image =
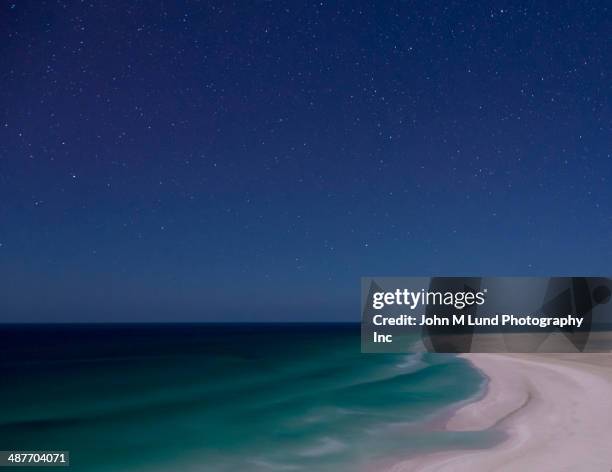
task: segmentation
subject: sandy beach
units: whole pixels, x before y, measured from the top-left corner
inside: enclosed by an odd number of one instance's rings
[[[456,450],[425,455],[401,462],[390,468],[388,472],[479,471],[593,471],[610,472],[612,467],[612,354],[583,354],[469,354],[463,355],[489,378],[486,394],[476,402],[463,406],[452,415],[446,424],[447,429],[452,431],[501,430],[508,437],[495,447],[483,450]]]

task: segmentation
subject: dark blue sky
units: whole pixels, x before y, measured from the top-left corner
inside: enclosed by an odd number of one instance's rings
[[[336,3],[121,1],[111,2],[4,2],[0,11],[0,321],[309,320],[358,320],[360,277],[364,275],[610,275],[612,264],[611,14],[606,2],[348,2]]]

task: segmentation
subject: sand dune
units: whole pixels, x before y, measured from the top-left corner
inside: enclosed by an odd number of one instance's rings
[[[484,430],[493,428],[507,433],[507,439],[495,447],[483,450],[458,450],[425,455],[396,464],[388,472],[479,471],[595,471],[608,472],[612,470],[612,354],[583,354],[470,354],[463,356],[486,374],[490,380],[486,394],[482,399],[461,408],[447,421],[446,429],[455,431]]]

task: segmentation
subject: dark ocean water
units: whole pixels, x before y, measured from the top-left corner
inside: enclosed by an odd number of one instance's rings
[[[435,354],[376,355],[360,353],[359,326],[342,324],[240,325],[26,325],[0,326],[0,450],[70,450],[71,470],[80,471],[334,471],[370,470],[417,452],[447,448],[468,448],[486,445],[495,439],[480,433],[450,433],[431,426],[436,413],[478,394],[485,381],[467,362],[454,356]]]

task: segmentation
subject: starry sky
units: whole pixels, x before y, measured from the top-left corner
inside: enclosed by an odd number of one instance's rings
[[[0,10],[0,321],[178,321],[359,320],[361,275],[610,275],[612,264],[611,14],[609,2],[456,2],[452,1],[350,2],[44,1],[2,2]]]

